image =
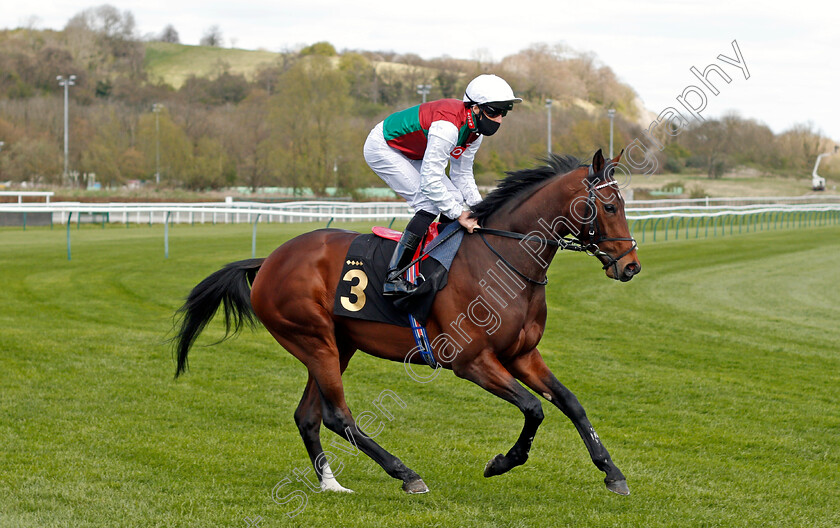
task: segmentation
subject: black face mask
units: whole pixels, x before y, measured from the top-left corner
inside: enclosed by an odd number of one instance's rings
[[[486,116],[481,110],[479,110],[475,120],[477,129],[480,134],[484,136],[490,136],[494,134],[499,128],[501,123],[493,121]]]

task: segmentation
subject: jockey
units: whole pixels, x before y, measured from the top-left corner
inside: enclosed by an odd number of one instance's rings
[[[383,290],[385,296],[402,296],[411,293],[416,287],[396,272],[411,262],[415,251],[432,221],[439,215],[444,223],[456,220],[471,233],[478,225],[477,221],[469,216],[469,208],[481,201],[473,173],[473,162],[483,137],[492,135],[498,130],[503,118],[516,102],[520,102],[506,81],[497,76],[485,74],[477,77],[468,84],[462,101],[455,99],[446,99],[424,103],[392,114],[373,128],[364,144],[364,157],[371,169],[412,206],[416,214],[409,222],[392,256]],[[447,162],[450,168],[448,178],[446,174]]]

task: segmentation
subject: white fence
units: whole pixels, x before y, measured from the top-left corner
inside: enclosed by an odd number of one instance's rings
[[[17,198],[18,203],[23,203],[23,197],[41,197],[45,198],[46,203],[50,203],[50,198],[56,194],[52,191],[0,191],[0,197],[4,196],[8,196]]]
[[[27,215],[34,213],[50,216],[52,223],[67,224],[67,260],[71,257],[71,222],[117,223],[127,225],[162,223],[164,227],[164,256],[169,257],[169,226],[173,223],[252,223],[252,257],[256,251],[257,225],[261,222],[326,222],[327,227],[335,221],[391,221],[411,218],[413,214],[407,204],[396,202],[347,203],[341,202],[295,202],[276,204],[252,202],[143,204],[137,203],[111,203],[107,204],[54,202],[50,203],[32,203],[0,204],[0,215],[7,213],[21,217],[23,228],[27,226]],[[651,236],[656,242],[658,231],[667,241],[670,233],[672,238],[689,238],[691,234],[698,238],[702,229],[705,236],[732,234],[737,226],[738,232],[791,227],[805,227],[840,223],[840,200],[827,200],[822,203],[808,203],[800,198],[783,198],[787,203],[768,203],[709,205],[695,200],[673,206],[674,201],[650,203],[628,202],[625,212],[631,230],[641,243]]]
[[[150,224],[206,224],[296,222],[368,221],[406,219],[413,217],[412,209],[403,202],[363,202],[359,203],[315,201],[274,204],[251,202],[169,203],[91,203],[69,202],[0,204],[0,213],[50,213],[54,223],[65,224],[68,220],[87,223]],[[648,218],[688,218],[751,214],[779,211],[817,211],[840,210],[840,195],[773,198],[725,198],[690,200],[660,200],[627,202],[625,210],[628,220],[640,220]]]
[[[664,199],[627,201],[627,207],[637,209],[657,209],[673,207],[698,207],[727,206],[768,205],[775,204],[782,205],[840,203],[840,195],[811,194],[802,196],[790,197],[734,197],[686,199]]]
[[[190,203],[89,203],[71,202],[0,204],[0,212],[31,213],[51,213],[54,223],[65,224],[68,219],[85,222],[132,223],[140,224],[185,223],[210,223],[329,222],[337,220],[351,220],[368,221],[412,217],[412,211],[407,204],[400,202],[365,202],[359,203],[306,201],[275,204],[254,202]]]

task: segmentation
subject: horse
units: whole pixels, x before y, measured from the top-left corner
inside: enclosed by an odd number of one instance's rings
[[[518,438],[506,454],[493,457],[484,467],[484,477],[498,476],[524,463],[544,415],[540,401],[526,387],[560,409],[573,422],[595,466],[605,474],[606,489],[621,495],[630,494],[625,476],[614,463],[575,395],[552,374],[537,348],[546,327],[546,269],[558,250],[583,251],[598,258],[608,278],[627,282],[642,270],[624,213],[624,201],[613,173],[621,155],[607,161],[599,149],[588,166],[571,156],[550,156],[543,167],[512,172],[470,213],[480,224],[475,234],[465,234],[450,269],[447,284],[437,294],[426,324],[436,362],[443,368],[516,406],[524,414],[524,425]],[[189,348],[220,307],[224,305],[226,337],[234,335],[245,325],[263,325],[279,344],[308,368],[308,380],[293,417],[323,490],[350,491],[336,481],[320,441],[321,423],[379,464],[388,475],[401,481],[406,493],[426,493],[429,489],[419,475],[369,437],[356,423],[345,400],[342,374],[356,350],[389,360],[421,365],[410,328],[333,315],[333,302],[348,248],[359,233],[337,229],[319,229],[290,239],[265,258],[236,261],[207,277],[193,289],[177,313],[174,352],[177,357],[176,378],[186,371]],[[358,299],[365,294],[362,278],[353,287]]]

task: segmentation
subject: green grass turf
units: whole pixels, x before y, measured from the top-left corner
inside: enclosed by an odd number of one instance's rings
[[[262,50],[250,50],[203,46],[197,46],[158,42],[145,43],[145,68],[152,80],[161,80],[178,90],[190,76],[216,78],[223,70],[233,74],[241,74],[252,81],[259,69],[273,65],[281,58],[281,54]]]
[[[297,503],[277,504],[270,494],[277,483],[289,478],[279,497],[305,489],[294,477],[310,465],[291,417],[306,380],[306,370],[261,330],[212,347],[199,346],[191,352],[191,372],[174,382],[171,353],[163,343],[174,311],[194,284],[227,262],[250,257],[250,225],[172,227],[169,260],[163,260],[163,227],[73,227],[73,261],[66,261],[63,228],[0,229],[0,527],[243,526],[260,516],[259,527],[412,526],[573,526],[577,527],[780,526],[837,527],[840,523],[840,430],[838,301],[840,230],[837,226],[762,232],[722,238],[650,243],[639,250],[643,273],[626,285],[607,280],[593,259],[577,254],[559,254],[550,272],[548,328],[540,348],[557,377],[576,393],[632,490],[628,498],[609,493],[569,420],[549,404],[528,463],[492,480],[481,477],[485,462],[513,445],[523,421],[517,409],[447,372],[424,386],[410,379],[400,365],[356,354],[344,379],[353,412],[378,411],[371,402],[385,389],[393,390],[406,406],[392,404],[378,441],[423,476],[432,493],[410,497],[371,460],[334,449],[342,465],[339,481],[356,492],[352,495],[306,492],[307,506],[293,519],[286,515]],[[284,240],[313,226],[260,225],[257,254],[265,255]],[[209,345],[222,336],[220,321],[213,321],[198,344]],[[348,445],[329,432],[323,432],[324,445]]]

